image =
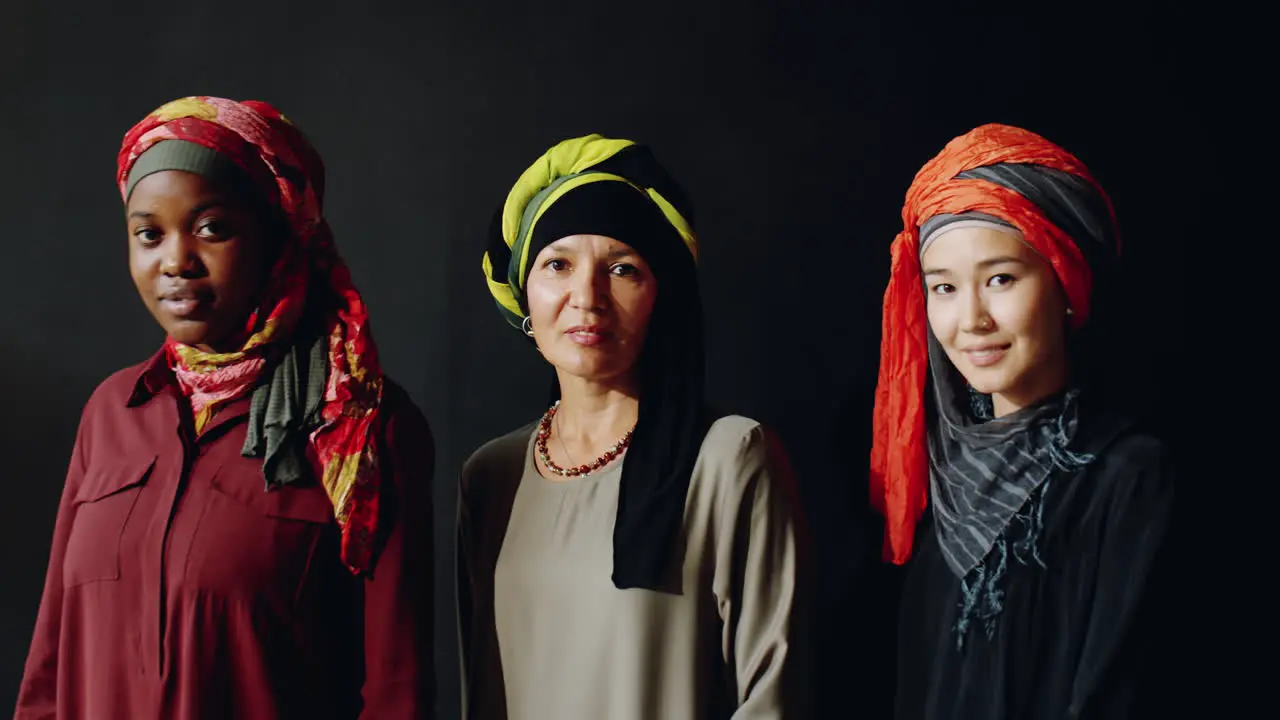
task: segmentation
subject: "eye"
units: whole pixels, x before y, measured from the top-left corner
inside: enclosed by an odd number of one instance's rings
[[[197,234],[202,237],[211,238],[223,238],[228,237],[230,233],[230,229],[226,223],[219,219],[213,218],[201,221],[197,228]]]
[[[938,295],[947,295],[952,293],[955,291],[955,287],[951,284],[947,283],[939,283],[930,288],[931,292]]]
[[[615,275],[621,277],[633,277],[639,275],[639,269],[634,265],[626,263],[617,263],[610,267],[610,272]]]
[[[1014,283],[1016,279],[1013,275],[1006,273],[1003,273],[992,276],[987,283],[989,287],[1001,287],[1008,286]]]
[[[135,229],[133,233],[143,247],[154,247],[160,243],[163,238],[163,234],[156,229],[144,226]]]
[[[562,258],[554,257],[544,262],[543,267],[557,273],[565,270],[568,266],[568,262]]]

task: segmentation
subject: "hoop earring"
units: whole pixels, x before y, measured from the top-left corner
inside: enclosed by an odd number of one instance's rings
[[[532,337],[534,336],[534,332],[532,326],[531,317],[527,316],[522,320],[521,329],[527,336]]]

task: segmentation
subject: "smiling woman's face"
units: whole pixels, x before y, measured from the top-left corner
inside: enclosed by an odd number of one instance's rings
[[[526,294],[534,338],[541,353],[558,371],[597,382],[633,377],[656,301],[657,283],[648,264],[632,247],[613,238],[596,235],[575,235],[562,238],[544,248],[535,259],[527,281]]]
[[[942,233],[929,244],[921,259],[927,296],[929,326],[953,365],[976,391],[992,395],[996,415],[1003,415],[1029,405],[1062,389],[1067,379],[1066,330],[1066,298],[1050,265],[1015,234],[985,227],[965,227]]]
[[[155,319],[172,339],[207,352],[230,352],[238,350],[249,314],[254,310],[266,281],[277,244],[253,206],[240,195],[219,187],[201,175],[171,169],[145,176],[133,189],[126,208],[131,274],[142,300]]]

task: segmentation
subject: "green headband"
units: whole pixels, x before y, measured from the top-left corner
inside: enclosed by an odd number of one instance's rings
[[[157,143],[140,155],[129,172],[126,187],[126,203],[137,183],[147,176],[159,172],[171,170],[185,171],[202,176],[220,184],[245,179],[245,174],[228,156],[196,143],[183,140],[166,140]]]

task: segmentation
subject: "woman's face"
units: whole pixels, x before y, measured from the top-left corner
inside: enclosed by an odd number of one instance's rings
[[[1004,415],[1034,403],[1061,389],[1067,379],[1066,332],[1066,300],[1051,266],[1016,235],[989,228],[967,227],[943,233],[930,244],[921,259],[927,295],[927,313],[931,330],[956,368],[976,391],[992,395],[996,415]]]
[[[161,327],[173,339],[207,352],[232,352],[240,349],[247,318],[257,305],[259,294],[265,285],[276,244],[261,217],[241,196],[218,187],[201,175],[176,170],[153,173],[137,183],[127,204],[130,271],[142,300]]]
[[[535,259],[527,283],[527,302],[535,340],[541,353],[558,371],[596,382],[632,379],[656,301],[657,283],[648,264],[633,248],[612,238],[596,235],[576,235],[562,238],[543,249]]]

